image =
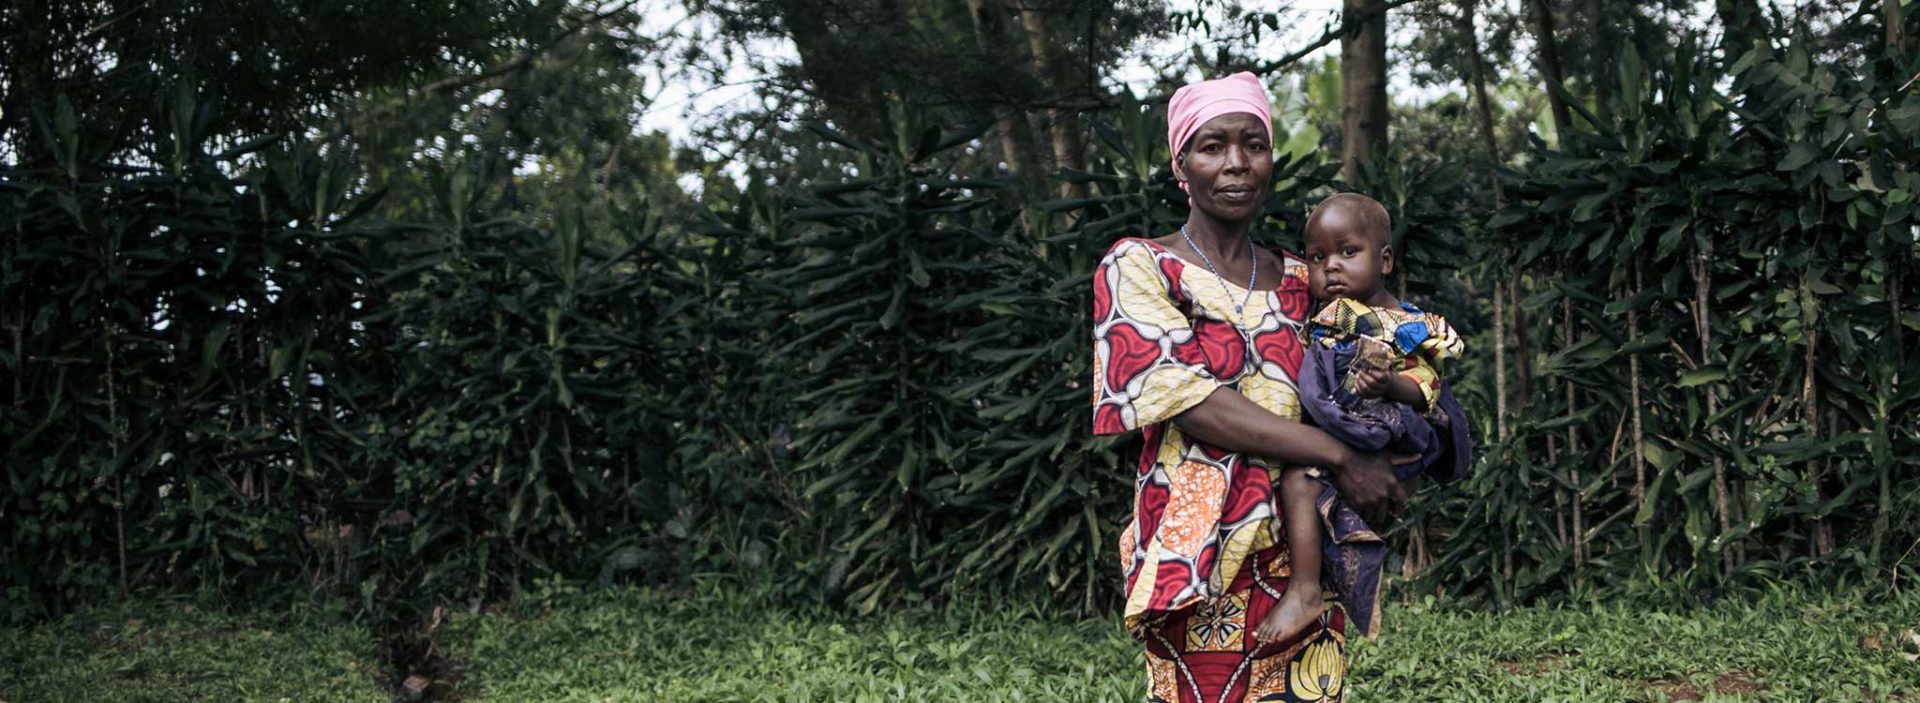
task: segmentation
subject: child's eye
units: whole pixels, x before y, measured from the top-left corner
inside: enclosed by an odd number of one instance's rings
[[[1359,249],[1350,247],[1342,251],[1343,255],[1349,257],[1357,255]]]

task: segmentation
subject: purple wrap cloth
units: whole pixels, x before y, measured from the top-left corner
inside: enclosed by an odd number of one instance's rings
[[[1303,408],[1316,426],[1356,449],[1419,457],[1416,461],[1394,465],[1395,475],[1403,481],[1420,474],[1444,483],[1463,477],[1471,467],[1473,447],[1463,407],[1443,383],[1434,412],[1424,416],[1402,403],[1361,398],[1345,388],[1342,381],[1356,354],[1355,344],[1344,344],[1332,347],[1308,343],[1298,379]],[[1384,540],[1339,498],[1333,486],[1322,476],[1322,489],[1315,502],[1324,528],[1322,573],[1363,635],[1370,638],[1377,636],[1379,621],[1377,603],[1385,552]]]

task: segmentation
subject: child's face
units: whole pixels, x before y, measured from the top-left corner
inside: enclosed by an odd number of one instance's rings
[[[1344,297],[1368,303],[1382,291],[1386,277],[1391,273],[1393,264],[1391,247],[1385,244],[1383,233],[1371,234],[1364,231],[1362,221],[1351,213],[1338,209],[1321,212],[1310,222],[1306,232],[1306,255],[1308,262],[1310,291],[1315,300],[1324,301]]]

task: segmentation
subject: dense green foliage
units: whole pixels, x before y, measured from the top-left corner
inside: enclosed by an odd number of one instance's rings
[[[517,602],[505,610],[453,616],[445,626],[444,649],[461,667],[460,693],[466,701],[918,701],[922,700],[1122,702],[1144,696],[1141,652],[1112,618],[1074,619],[1044,602],[972,598],[868,619],[820,608],[792,609],[770,594],[751,595],[734,585],[699,578],[692,590],[614,588],[583,595],[562,589]],[[1416,604],[1392,606],[1384,638],[1355,644],[1348,677],[1355,696],[1370,701],[1741,701],[1844,702],[1909,700],[1920,692],[1920,675],[1909,658],[1920,654],[1909,624],[1920,620],[1913,603],[1871,605],[1853,596],[1776,592],[1755,600],[1677,613],[1597,604],[1521,608],[1497,615]],[[382,669],[364,638],[338,613],[297,609],[298,615],[267,618],[144,601],[85,612],[30,628],[0,630],[0,699],[23,701],[176,701],[218,699],[329,701],[388,701],[372,682]]]
[[[1630,49],[1620,64],[1613,123],[1579,110],[1586,127],[1506,179],[1514,201],[1487,224],[1500,261],[1476,273],[1477,280],[1512,279],[1533,378],[1521,381],[1509,440],[1493,444],[1491,461],[1435,521],[1465,517],[1440,554],[1436,577],[1522,597],[1579,583],[1583,568],[1680,580],[1698,589],[1787,576],[1820,563],[1882,576],[1920,539],[1915,466],[1920,430],[1910,419],[1920,407],[1920,356],[1912,355],[1920,325],[1913,286],[1920,180],[1920,98],[1911,88],[1920,60],[1891,54],[1874,63],[1816,63],[1804,34],[1778,48],[1758,44],[1724,71],[1688,42],[1645,63]],[[1487,376],[1470,374],[1469,385],[1488,407]],[[1489,439],[1498,432],[1480,412]]]
[[[698,205],[659,192],[673,177],[651,162],[620,170],[631,122],[615,108],[637,81],[625,75],[611,94],[544,123],[511,107],[557,101],[522,92],[456,119],[507,135],[471,150],[411,150],[406,128],[356,145],[254,139],[216,97],[175,81],[149,106],[56,98],[38,102],[32,150],[0,177],[0,436],[7,438],[0,512],[0,603],[9,619],[55,615],[111,591],[302,589],[355,598],[369,613],[417,618],[436,603],[495,601],[539,581],[676,583],[704,570],[752,574],[791,600],[873,608],[985,587],[1042,594],[1096,612],[1115,597],[1114,545],[1130,501],[1131,442],[1088,436],[1088,275],[1114,239],[1169,231],[1186,213],[1166,169],[1161,108],[1124,96],[1088,121],[1086,167],[1055,172],[1072,198],[1039,202],[1015,174],[963,171],[982,127],[943,124],[939,113],[895,104],[864,134],[809,127],[835,178],[747,172],[742,193],[710,186]],[[1829,47],[1800,35],[1722,57],[1691,45],[1625,56],[1600,103],[1568,95],[1583,119],[1505,170],[1506,209],[1477,209],[1466,163],[1405,143],[1371,166],[1365,182],[1394,211],[1408,294],[1474,333],[1456,378],[1487,451],[1471,482],[1426,493],[1397,539],[1398,569],[1465,598],[1504,602],[1652,580],[1704,595],[1807,574],[1877,583],[1917,577],[1905,555],[1920,541],[1916,372],[1915,194],[1920,192],[1920,101],[1916,57],[1891,53],[1816,62]],[[1342,186],[1311,122],[1282,115],[1290,139],[1258,237],[1269,246],[1294,246],[1308,204]],[[534,76],[580,81],[624,60],[617,42]],[[528,175],[487,153],[494,146],[554,170]],[[130,109],[148,130],[131,137],[100,128]],[[638,193],[617,187],[613,173],[649,185]]]

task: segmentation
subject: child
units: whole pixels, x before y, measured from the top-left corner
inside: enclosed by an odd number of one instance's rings
[[[1464,343],[1440,317],[1397,300],[1384,285],[1395,266],[1388,213],[1379,202],[1358,194],[1337,194],[1322,201],[1309,216],[1305,232],[1310,294],[1322,309],[1304,327],[1307,351],[1299,376],[1301,401],[1315,424],[1356,449],[1386,452],[1402,481],[1422,473],[1444,481],[1460,477],[1471,461],[1471,448],[1464,414],[1439,376],[1440,362],[1459,356]],[[1342,503],[1318,467],[1292,467],[1284,472],[1279,490],[1290,560],[1289,587],[1278,604],[1257,626],[1255,636],[1262,641],[1279,641],[1311,624],[1323,612],[1322,565],[1353,622],[1370,638],[1377,633],[1376,599],[1385,546],[1379,536]]]

